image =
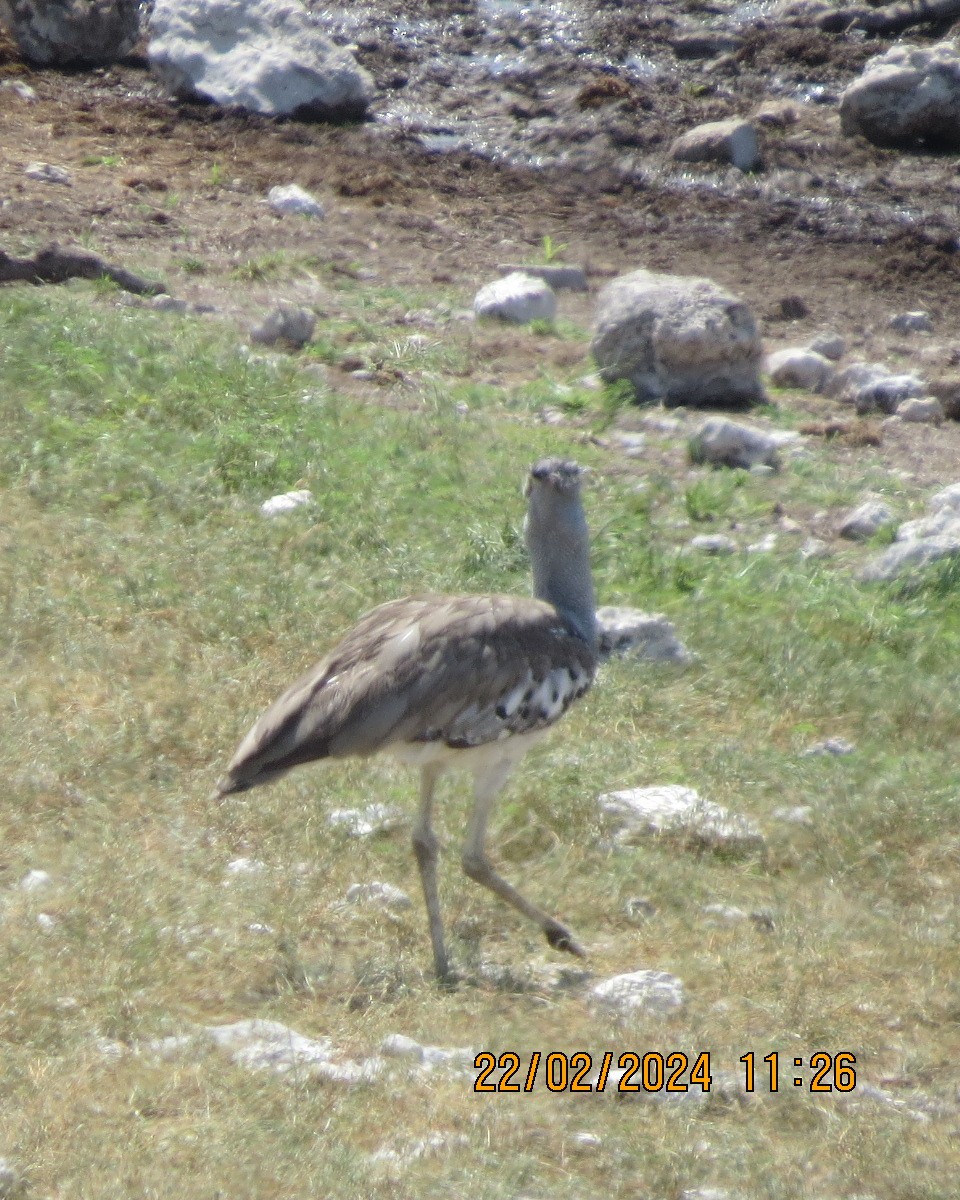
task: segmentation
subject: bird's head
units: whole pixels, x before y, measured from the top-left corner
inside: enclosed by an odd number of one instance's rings
[[[575,496],[588,469],[571,460],[565,460],[558,457],[548,457],[539,461],[531,468],[525,484],[524,495],[529,498],[535,489],[551,489],[560,495]]]

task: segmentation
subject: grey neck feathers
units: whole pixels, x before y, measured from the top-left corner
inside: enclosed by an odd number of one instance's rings
[[[553,491],[537,488],[531,495],[524,530],[532,571],[535,596],[555,607],[575,632],[595,649],[597,641],[594,592],[589,559],[589,534],[579,494],[562,496]]]

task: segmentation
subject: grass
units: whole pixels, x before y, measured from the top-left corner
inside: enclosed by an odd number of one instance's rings
[[[249,362],[217,327],[114,306],[109,295],[88,287],[0,293],[0,584],[4,803],[0,811],[0,1050],[5,1088],[0,1154],[18,1165],[33,1195],[425,1197],[468,1191],[477,1198],[612,1196],[673,1200],[698,1187],[758,1198],[948,1200],[960,1157],[957,901],[960,879],[955,665],[960,644],[957,574],[941,566],[913,590],[860,586],[847,561],[802,562],[791,545],[771,555],[701,560],[677,551],[703,523],[737,521],[745,531],[768,529],[773,506],[828,507],[882,478],[880,452],[868,451],[841,476],[823,460],[802,460],[770,478],[713,472],[650,473],[645,490],[582,437],[598,416],[579,395],[564,426],[538,424],[533,405],[569,381],[544,379],[526,406],[470,378],[485,356],[471,331],[438,330],[428,346],[380,331],[381,353],[424,375],[396,386],[403,403],[351,399],[286,359]],[[470,985],[446,994],[433,985],[423,912],[406,836],[356,843],[326,824],[327,811],[379,800],[411,808],[415,784],[400,767],[352,762],[308,770],[219,806],[208,798],[217,773],[255,713],[365,608],[409,590],[527,590],[520,536],[522,467],[544,452],[572,454],[598,468],[589,496],[599,597],[667,612],[698,659],[686,672],[616,660],[559,735],[525,762],[499,804],[493,842],[506,874],[571,923],[588,945],[597,978],[646,967],[679,975],[689,998],[680,1015],[618,1028],[573,994]],[[906,1103],[905,1110],[858,1090],[850,1103],[782,1085],[742,1105],[720,1089],[703,1105],[554,1094],[477,1096],[468,1077],[440,1071],[352,1089],[249,1073],[213,1052],[166,1060],[135,1051],[150,1039],[257,1015],[364,1056],[395,1031],[433,1044],[513,1051],[708,1050],[717,1079],[741,1074],[740,1055],[854,1052],[860,1080]],[[597,820],[598,792],[676,781],[755,819],[767,832],[766,851],[746,858],[694,854],[666,841],[614,850]],[[455,860],[468,802],[462,782],[445,785],[439,818],[446,854],[441,887],[455,955],[467,964],[482,956],[522,976],[530,961],[556,961],[532,929],[463,879]],[[396,918],[338,906],[349,884],[375,878],[406,888],[415,904]],[[373,342],[373,314],[391,312],[398,296],[369,294],[349,323],[317,329],[327,346]],[[709,925],[701,906],[717,902],[771,913],[774,927]],[[307,486],[316,504],[269,522],[257,510],[265,497]],[[373,1157],[440,1133],[443,1145],[407,1163]],[[831,735],[856,743],[850,757],[803,757],[806,745]],[[225,886],[225,864],[244,855],[266,866]],[[649,896],[656,914],[639,924],[622,913],[630,897]],[[798,805],[811,809],[812,827],[783,823],[773,814]],[[51,885],[34,893],[17,886],[31,868],[50,872]],[[926,1100],[943,1108],[927,1121],[909,1115]]]

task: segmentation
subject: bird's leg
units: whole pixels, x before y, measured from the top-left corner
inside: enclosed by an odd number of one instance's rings
[[[439,979],[446,980],[451,976],[445,947],[437,882],[438,841],[432,827],[432,812],[434,788],[440,772],[434,766],[426,766],[421,769],[421,798],[419,811],[412,835],[412,843],[420,874],[426,905],[436,973]]]
[[[475,775],[475,801],[462,854],[463,870],[469,878],[492,891],[503,900],[540,926],[551,946],[584,958],[585,952],[569,929],[527,899],[495,871],[485,849],[487,826],[494,801],[509,774],[512,764],[504,764],[503,770]]]

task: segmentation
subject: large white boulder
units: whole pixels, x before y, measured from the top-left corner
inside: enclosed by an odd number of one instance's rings
[[[898,45],[868,62],[862,75],[845,90],[840,103],[841,129],[848,134],[861,134],[873,143],[883,146],[928,146],[947,149],[960,149],[960,52],[956,43],[945,41],[930,46]]]
[[[139,36],[143,0],[87,0],[82,5],[69,0],[0,0],[0,21],[12,34],[25,58],[44,66],[57,66],[71,63],[102,64],[121,58],[132,50]]]
[[[604,381],[625,380],[632,384],[638,401],[662,400],[667,405],[746,407],[765,400],[760,371],[762,348],[756,321],[747,305],[708,279],[639,270],[612,280],[598,297],[591,351]]]
[[[332,44],[299,0],[156,0],[150,23],[149,61],[152,69],[173,93],[183,98],[206,99],[222,105],[236,105],[264,115],[309,118],[361,117],[373,97],[373,82],[348,51]]]

